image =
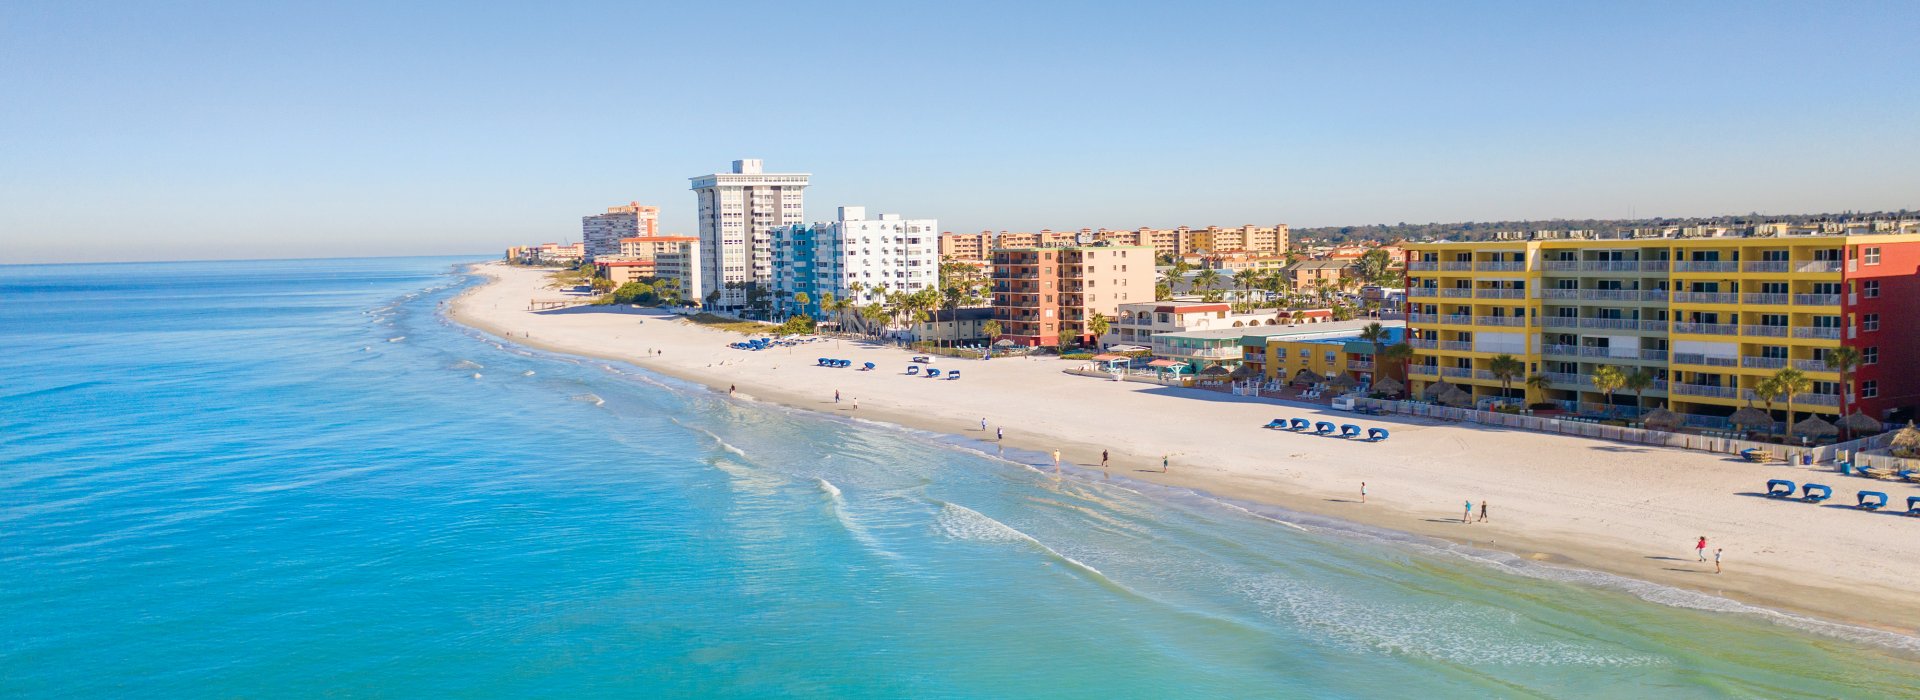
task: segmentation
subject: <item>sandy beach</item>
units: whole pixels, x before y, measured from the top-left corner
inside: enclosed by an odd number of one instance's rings
[[[1003,427],[1006,445],[1041,452],[1060,450],[1065,460],[1098,471],[1102,449],[1112,453],[1111,476],[1176,486],[1506,552],[1540,561],[1691,589],[1741,602],[1914,635],[1920,627],[1920,520],[1851,509],[1855,489],[1885,490],[1896,507],[1920,492],[1915,486],[1843,477],[1829,470],[1743,463],[1723,455],[1395,417],[1362,416],[1205,392],[1066,375],[1072,361],[1003,358],[984,362],[939,358],[937,366],[964,370],[960,381],[935,381],[903,374],[912,353],[847,340],[750,353],[724,347],[742,336],[688,323],[654,310],[589,306],[532,313],[528,300],[566,297],[546,284],[547,271],[488,263],[475,268],[492,280],[453,301],[447,314],[458,322],[519,343],[553,351],[623,361],[753,400],[983,439]],[[1325,416],[1336,422],[1388,428],[1392,439],[1372,444],[1262,429],[1270,418]],[[1836,493],[1822,506],[1759,497],[1770,477],[1827,483]],[[1724,574],[1695,558],[1694,543],[1701,535],[1724,552]],[[815,367],[821,355],[878,364],[877,372]],[[1461,523],[1463,501],[1490,504],[1489,522]],[[1171,454],[1171,470],[1160,474],[1161,456]]]

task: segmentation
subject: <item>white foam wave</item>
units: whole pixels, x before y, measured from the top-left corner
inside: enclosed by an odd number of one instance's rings
[[[387,339],[387,342],[391,343],[395,343],[400,342],[406,339],[406,336],[399,336]]]
[[[887,558],[900,559],[899,555],[884,547],[869,530],[849,513],[841,490],[825,478],[816,477],[817,484],[828,497],[832,513],[845,530],[866,548]]]
[[[1034,548],[1062,562],[1089,572],[1105,583],[1116,585],[1102,572],[1092,566],[1068,556],[1046,545],[1033,537],[1002,522],[971,509],[954,503],[941,502],[941,510],[936,517],[936,523],[943,533],[954,539],[985,542],[1024,544]]]
[[[526,370],[522,372],[522,376],[533,376],[537,373],[533,370]]]
[[[463,359],[452,364],[449,368],[460,370],[468,370],[483,369],[484,365],[471,360]]]
[[[572,400],[591,403],[597,406],[603,406],[605,403],[604,399],[593,393],[584,393],[570,397]]]
[[[475,372],[471,376],[472,379],[480,379],[484,376],[480,373]]]

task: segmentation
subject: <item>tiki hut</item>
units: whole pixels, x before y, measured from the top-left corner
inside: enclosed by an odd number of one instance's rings
[[[1436,400],[1440,397],[1452,391],[1459,391],[1457,387],[1443,380],[1427,386],[1423,393],[1424,397],[1430,400]]]
[[[1335,375],[1327,381],[1329,387],[1343,392],[1355,388],[1359,383],[1351,377],[1343,373]]]
[[[1684,422],[1684,417],[1665,408],[1660,408],[1650,412],[1643,419],[1644,424],[1650,428],[1661,430],[1672,431],[1680,427]]]
[[[1738,410],[1728,417],[1729,422],[1736,426],[1743,427],[1765,427],[1769,429],[1775,422],[1771,415],[1765,411],[1748,406]]]
[[[1909,421],[1908,425],[1897,432],[1891,440],[1889,444],[1891,454],[1897,457],[1908,458],[1920,457],[1920,429],[1916,428],[1913,422]]]
[[[1232,371],[1221,365],[1212,365],[1202,370],[1199,374],[1203,376],[1216,377],[1230,375]]]
[[[1868,416],[1857,410],[1838,421],[1838,425],[1854,436],[1865,436],[1877,434],[1885,430],[1882,421]]]
[[[1791,433],[1795,435],[1814,437],[1827,437],[1837,435],[1840,430],[1835,425],[1816,416],[1809,416],[1808,418],[1792,425]]]
[[[1442,404],[1455,407],[1460,407],[1464,408],[1473,406],[1474,400],[1471,394],[1456,387],[1450,387],[1451,391],[1441,394],[1439,400]]]
[[[1311,370],[1302,369],[1292,378],[1292,383],[1301,384],[1314,384],[1324,381],[1324,378]]]
[[[1372,388],[1376,392],[1389,395],[1394,395],[1404,391],[1405,387],[1402,383],[1390,377],[1383,377],[1374,383]]]
[[[1249,366],[1243,364],[1235,367],[1230,373],[1230,377],[1236,381],[1243,380],[1256,376],[1256,372]]]

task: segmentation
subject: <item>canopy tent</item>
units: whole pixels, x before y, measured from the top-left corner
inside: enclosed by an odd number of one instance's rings
[[[1684,417],[1665,408],[1659,408],[1649,413],[1643,418],[1643,422],[1649,427],[1671,431],[1681,426],[1684,422]]]
[[[1809,416],[1808,418],[1792,425],[1791,430],[1792,434],[1804,436],[1821,437],[1837,435],[1840,430],[1835,425],[1816,416]]]
[[[1879,420],[1866,415],[1857,410],[1838,421],[1838,425],[1856,436],[1864,436],[1876,434],[1884,431],[1884,424]]]
[[[1729,422],[1736,426],[1749,427],[1764,426],[1770,428],[1775,422],[1771,415],[1765,411],[1749,406],[1738,410],[1728,417]]]

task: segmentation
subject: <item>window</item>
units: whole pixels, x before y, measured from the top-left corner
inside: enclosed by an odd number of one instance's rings
[[[1877,364],[1878,358],[1878,350],[1877,346],[1868,346],[1861,351],[1861,364],[1866,365],[1870,365]]]
[[[1859,398],[1873,398],[1877,397],[1877,380],[1868,380],[1860,383],[1859,390]]]
[[[1862,282],[1862,287],[1863,295],[1867,298],[1878,298],[1880,295],[1880,280],[1868,280]]]
[[[1864,314],[1862,317],[1862,330],[1870,332],[1879,330],[1879,314],[1875,313],[1873,314]]]
[[[1881,248],[1877,246],[1872,247],[1866,247],[1862,250],[1865,265],[1876,265],[1880,264],[1881,256]]]

